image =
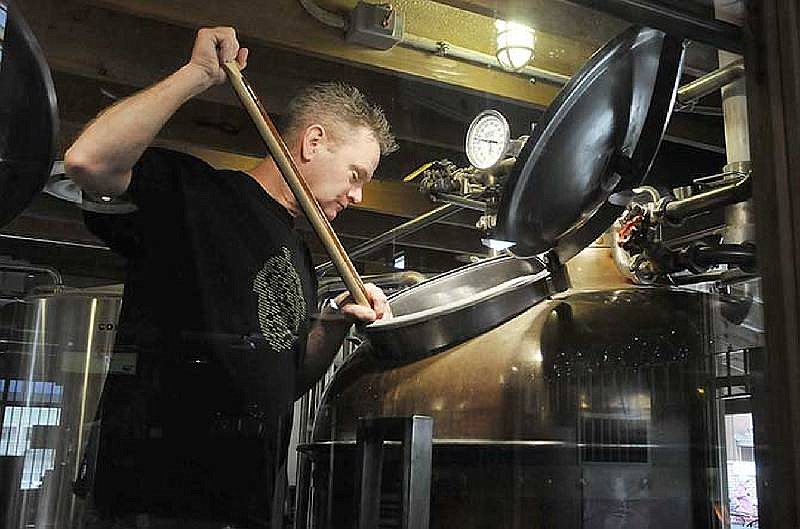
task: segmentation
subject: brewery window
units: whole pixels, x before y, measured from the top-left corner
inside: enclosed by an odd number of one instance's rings
[[[756,467],[754,453],[753,422],[751,398],[752,378],[752,366],[759,363],[765,351],[759,346],[745,349],[729,350],[714,355],[717,396],[719,400],[721,450],[719,464],[724,470],[722,497],[728,499],[727,515],[722,518],[730,529],[758,527],[758,507],[756,484]]]
[[[13,379],[9,381],[9,388],[7,397],[4,401],[11,402],[22,402],[52,404],[57,404],[61,402],[62,394],[62,386],[49,381],[37,381],[15,380]]]
[[[3,415],[2,433],[0,437],[0,456],[24,456],[24,462],[20,486],[21,490],[39,488],[42,483],[42,479],[46,472],[54,468],[54,462],[55,450],[51,448],[36,448],[32,446],[33,434],[36,427],[47,426],[56,426],[60,424],[61,408],[48,407],[6,406]]]
[[[758,527],[758,505],[756,487],[756,467],[754,462],[752,414],[748,413],[725,414],[725,440],[727,456],[726,462],[728,497],[731,527]]]
[[[38,445],[46,443],[47,427],[58,426],[61,421],[61,408],[54,406],[61,402],[63,386],[47,381],[29,381],[13,379],[0,381],[0,391],[4,396],[2,414],[2,432],[0,436],[0,456],[9,456],[24,457],[20,486],[22,490],[40,488],[45,472],[54,469],[55,449]],[[45,406],[15,405],[7,405],[12,404],[42,404]]]

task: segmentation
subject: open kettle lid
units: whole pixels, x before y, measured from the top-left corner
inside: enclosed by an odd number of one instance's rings
[[[656,30],[632,26],[597,51],[560,92],[538,123],[519,155],[505,186],[498,209],[496,237],[516,243],[511,252],[527,257],[553,249],[562,263],[574,256],[603,233],[622,212],[623,207],[608,202],[611,195],[637,187],[648,173],[657,152],[673,108],[681,70],[684,48],[683,42]]]
[[[41,50],[33,34],[13,1],[6,9],[7,2],[0,0],[0,28],[4,33],[0,48],[0,226],[5,225],[24,209],[40,191],[49,177],[57,148],[58,126],[58,116],[55,92],[51,75]]]

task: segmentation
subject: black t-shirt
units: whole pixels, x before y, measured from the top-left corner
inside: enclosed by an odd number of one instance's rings
[[[220,171],[189,155],[153,148],[146,151],[134,168],[128,194],[139,210],[127,215],[85,215],[88,227],[129,261],[115,353],[135,354],[136,374],[113,374],[108,377],[101,405],[102,428],[95,491],[96,505],[107,512],[146,512],[237,520],[266,518],[273,484],[271,473],[284,452],[297,375],[304,356],[310,315],[316,306],[316,283],[309,251],[294,227],[292,217],[250,175],[237,171]]]

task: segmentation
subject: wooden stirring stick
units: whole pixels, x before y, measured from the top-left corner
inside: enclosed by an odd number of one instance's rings
[[[319,204],[311,192],[307,183],[299,171],[288,148],[246,79],[243,75],[236,61],[228,61],[223,66],[236,93],[258,130],[276,164],[324,247],[353,298],[359,305],[370,306],[364,285]]]

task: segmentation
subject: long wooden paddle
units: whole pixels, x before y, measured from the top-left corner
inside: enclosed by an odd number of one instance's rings
[[[258,130],[276,164],[324,247],[334,265],[356,303],[365,306],[370,306],[364,285],[324,213],[294,161],[288,148],[262,105],[235,60],[224,63],[224,68],[236,93]]]

